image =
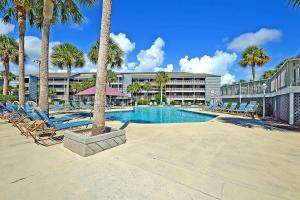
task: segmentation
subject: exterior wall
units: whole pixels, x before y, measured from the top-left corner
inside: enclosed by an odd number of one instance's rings
[[[294,104],[295,102],[294,106],[296,107],[294,107],[295,111],[295,121],[296,123],[300,121],[300,93],[296,93],[294,96]],[[300,76],[300,73],[299,74]]]
[[[220,93],[221,78],[219,77],[206,77],[205,82],[205,101],[208,102],[213,98],[215,100],[220,100],[220,96],[221,92]],[[211,92],[212,91],[216,94],[212,94]]]
[[[200,103],[204,103],[210,101],[211,90],[214,90],[216,94],[213,98],[218,99],[220,98],[220,87],[221,77],[207,74],[199,74],[175,72],[173,73],[168,73],[169,80],[164,91],[167,95],[170,101],[174,100],[179,103],[183,102]],[[155,95],[161,91],[156,85],[155,81],[156,73],[117,73],[118,80],[112,83],[111,82],[111,87],[115,88],[128,95],[129,99],[132,96],[127,91],[128,86],[134,82],[142,83],[147,82],[152,83],[153,89],[149,92],[141,90],[138,94],[134,94],[138,99],[147,98],[154,100]],[[56,99],[65,99],[65,94],[67,83],[66,74],[60,73],[51,74],[50,72],[48,81],[49,85],[49,88],[55,88],[57,92]],[[39,77],[31,74],[28,78],[28,82],[26,87],[27,91],[27,100],[37,100],[39,87]],[[94,77],[96,73],[79,73],[77,74],[73,74],[70,78],[70,85],[74,82],[80,82]],[[73,94],[72,90],[70,90],[70,96],[72,99]],[[16,80],[14,84],[19,84]]]
[[[36,101],[38,97],[38,78],[35,76],[29,76],[29,81],[28,85],[29,85],[28,91],[29,89],[28,99],[31,100]]]

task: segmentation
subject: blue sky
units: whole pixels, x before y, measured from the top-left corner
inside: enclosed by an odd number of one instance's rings
[[[251,79],[250,68],[243,69],[238,64],[242,50],[248,45],[255,44],[265,49],[272,59],[266,66],[257,70],[258,76],[266,69],[272,68],[283,59],[300,53],[300,11],[289,7],[287,0],[245,0],[241,1],[231,0],[153,0],[149,1],[131,0],[127,1],[121,0],[113,0],[112,24],[111,28],[112,36],[126,53],[122,71],[150,71],[165,70],[215,73],[223,76],[223,83],[241,79]],[[57,25],[52,28],[50,38],[52,46],[61,43],[68,42],[74,44],[86,53],[95,40],[99,37],[102,2],[101,0],[96,7],[89,9],[85,8],[81,9],[86,19],[85,23],[79,26],[71,24],[67,26]],[[39,40],[41,35],[38,30],[28,28],[26,49],[31,58],[40,56]],[[7,25],[0,24],[0,31],[17,37],[17,27],[12,28]],[[82,69],[74,69],[74,71],[95,71],[95,67],[88,60],[86,67]],[[37,68],[31,62],[27,62],[27,73],[35,72]],[[51,71],[57,71],[56,67],[51,67]],[[11,68],[16,71],[16,66]]]

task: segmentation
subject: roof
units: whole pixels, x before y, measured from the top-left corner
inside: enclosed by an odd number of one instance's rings
[[[110,87],[106,85],[106,95],[108,96],[112,96],[123,97],[127,96],[127,95],[114,88]],[[80,96],[84,96],[95,95],[96,91],[96,87],[95,86],[90,88],[89,88],[76,94],[76,95]]]
[[[183,72],[166,72],[169,76],[174,77],[185,77],[183,76],[190,77],[222,77],[219,75],[209,74],[205,73],[201,73]],[[117,75],[127,74],[138,75],[154,76],[158,73],[156,72],[116,72]],[[56,78],[65,78],[67,77],[67,73],[49,73],[49,78],[55,77]],[[71,77],[83,75],[96,75],[96,73],[88,72],[85,73],[83,72],[79,73],[73,73],[72,72]],[[37,77],[40,75],[36,74],[30,74]]]

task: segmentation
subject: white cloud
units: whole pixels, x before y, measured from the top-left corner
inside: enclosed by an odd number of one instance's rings
[[[157,67],[153,70],[156,72],[161,71],[169,72],[172,72],[174,67],[173,68],[173,64],[168,64],[165,68]]]
[[[279,41],[282,35],[282,33],[281,31],[276,29],[271,29],[263,28],[253,33],[254,32],[245,33],[235,38],[229,43],[227,47],[229,50],[242,51],[248,47],[248,46],[255,45],[260,46],[265,44],[269,42]]]
[[[0,34],[4,34],[5,35],[9,33],[14,31],[15,25],[8,23],[4,23],[2,19],[0,17]]]
[[[135,48],[135,43],[131,41],[127,38],[126,34],[122,33],[117,34],[111,33],[110,36],[119,46],[123,51],[124,53],[123,61],[124,59],[124,61],[121,67],[121,69],[115,69],[115,71],[122,72],[134,71],[133,70],[136,65],[136,63],[134,62],[129,62],[128,64],[127,58],[128,54],[134,50]]]
[[[111,33],[110,36],[119,46],[124,52],[126,54],[127,54],[135,49],[135,43],[130,41],[127,37],[126,34],[122,33],[120,33],[117,35],[116,35],[113,33]]]
[[[235,82],[235,76],[231,74],[228,73],[224,75],[221,77],[221,82],[222,86],[224,84],[233,84],[231,83]]]
[[[150,48],[145,50],[141,50],[137,56],[137,61],[138,59],[139,63],[135,68],[135,71],[144,72],[150,72],[155,70],[155,68],[157,68],[161,66],[164,60],[164,53],[163,48],[165,44],[162,38],[160,38],[160,37],[156,39]]]
[[[231,80],[234,80],[234,76],[229,73],[229,69],[233,64],[236,61],[237,57],[236,53],[232,53],[232,54],[226,52],[220,51],[216,51],[214,55],[212,56],[205,55],[201,57],[197,57],[189,59],[189,58],[190,57],[186,56],[185,57],[180,59],[179,63],[181,68],[180,69],[181,71],[197,73],[206,73],[224,76],[224,78],[222,78],[222,84]]]
[[[25,36],[25,51],[27,55],[31,60],[34,59],[40,59],[41,57],[41,46],[42,42],[40,38],[33,36]],[[57,41],[54,41],[49,43],[49,55],[51,55],[52,49],[55,46],[61,44],[61,43]]]

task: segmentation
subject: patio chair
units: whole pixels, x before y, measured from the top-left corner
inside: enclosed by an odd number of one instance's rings
[[[236,114],[240,113],[244,113],[246,111],[247,103],[241,103],[239,107],[237,107],[239,108],[233,111],[232,112],[232,113],[236,113]]]
[[[49,118],[48,115],[41,110],[40,109],[36,109],[34,110],[38,117],[40,117],[41,120],[46,121],[44,120],[49,121],[53,123],[57,123],[64,122],[72,120],[73,119],[67,116],[58,118]]]
[[[237,103],[233,102],[235,103],[232,103],[230,107],[224,111],[230,112],[233,112],[235,109],[236,111]]]
[[[51,122],[53,121],[49,120],[45,119],[46,120],[43,120],[48,127],[51,128],[55,129],[56,131],[59,130],[70,129],[84,126],[88,126],[88,125],[92,124],[92,120],[85,120],[73,122],[59,123]],[[38,115],[42,118],[41,112],[39,110],[35,110],[36,114]]]
[[[94,107],[92,102],[91,101],[87,101],[85,104],[89,109],[93,109]]]
[[[54,105],[56,110],[61,111],[63,109],[61,105],[58,101],[54,101]]]
[[[80,109],[80,108],[77,103],[76,101],[72,101],[72,105],[74,109]]]
[[[246,108],[244,114],[246,117],[249,113],[252,117],[255,115],[257,115],[257,110],[258,106],[257,102],[250,102],[248,106]]]
[[[230,103],[226,102],[220,107],[218,107],[214,109],[214,111],[221,112],[226,110],[228,106],[228,104]]]
[[[74,109],[70,102],[68,101],[66,102],[65,103],[65,108],[70,110]]]

